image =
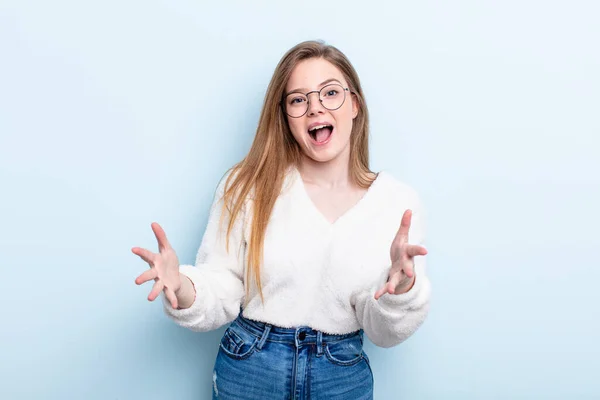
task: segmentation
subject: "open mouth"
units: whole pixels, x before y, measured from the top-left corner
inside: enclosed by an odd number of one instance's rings
[[[328,141],[332,134],[334,129],[332,125],[325,124],[323,125],[316,126],[308,130],[309,135],[313,141],[317,144],[323,144]]]

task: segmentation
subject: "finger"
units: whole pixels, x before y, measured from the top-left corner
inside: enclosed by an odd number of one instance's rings
[[[132,252],[140,257],[145,261],[153,267],[154,263],[156,255],[148,250],[146,249],[141,248],[137,247],[133,247],[135,248],[132,248]]]
[[[395,293],[398,286],[402,286],[412,279],[415,275],[414,270],[414,262],[409,262],[403,264],[401,269],[397,272],[390,275],[390,279],[387,285],[388,293],[392,294]]]
[[[393,294],[396,288],[400,282],[404,279],[405,279],[405,276],[402,270],[399,271],[394,273],[390,275],[390,278],[386,285],[387,294],[388,293]]]
[[[388,293],[387,283],[375,293],[374,298],[377,300],[386,293]]]
[[[397,285],[401,280],[402,276],[401,272],[397,272],[391,274],[388,280],[381,289],[380,289],[376,292],[374,297],[377,300],[386,293],[393,294]]]
[[[154,268],[152,268],[144,272],[139,276],[136,278],[135,283],[139,285],[140,285],[146,282],[154,279],[157,278],[158,274],[157,270]]]
[[[403,279],[410,278],[414,277],[414,259],[411,257],[407,257],[397,262],[392,265],[393,270],[400,272],[394,275],[389,275],[396,280],[396,284],[400,283]]]
[[[412,278],[414,277],[414,262],[409,262],[411,263],[406,263],[403,268],[403,272],[407,278]]]
[[[170,303],[172,308],[177,309],[178,307],[178,301],[176,296],[174,292],[170,288],[166,287],[165,286],[164,292],[165,290],[165,295],[167,299]]]
[[[164,286],[161,280],[157,280],[154,285],[148,297],[149,302],[150,301],[154,301],[162,291],[164,287]]]
[[[406,255],[410,257],[421,256],[427,255],[428,252],[426,248],[422,246],[418,245],[407,245],[405,246],[406,250]]]
[[[160,252],[161,251],[165,249],[170,248],[170,245],[167,239],[166,234],[162,228],[158,223],[154,222],[151,226],[156,237],[158,242]]]
[[[412,210],[408,209],[404,212],[402,219],[400,227],[393,242],[397,245],[405,244],[408,240],[408,236],[411,223],[412,215]]]

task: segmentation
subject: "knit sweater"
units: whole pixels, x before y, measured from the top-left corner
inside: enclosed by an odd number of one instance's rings
[[[247,318],[286,328],[305,326],[331,334],[343,334],[361,329],[376,346],[390,347],[401,343],[416,331],[428,314],[431,287],[425,271],[425,257],[415,257],[415,283],[408,292],[401,294],[385,294],[377,301],[373,294],[386,283],[391,264],[390,249],[405,209],[413,210],[409,239],[410,244],[424,244],[424,218],[421,204],[415,190],[386,172],[380,172],[360,201],[333,223],[329,222],[313,203],[296,168],[290,168],[266,229],[261,270],[261,278],[264,303],[253,283],[243,315]],[[218,185],[210,212],[208,223],[197,254],[195,265],[180,265],[180,272],[189,278],[195,286],[196,298],[188,309],[173,309],[163,295],[163,303],[166,314],[181,326],[197,331],[209,331],[228,323],[237,317],[245,299],[245,281],[246,251],[249,238],[252,208],[251,196],[247,199],[230,235],[229,251],[226,250],[226,223],[221,226],[219,222],[222,211],[225,176]]]

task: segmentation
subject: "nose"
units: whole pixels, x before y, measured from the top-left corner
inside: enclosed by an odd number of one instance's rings
[[[309,99],[308,104],[308,109],[307,113],[309,116],[314,115],[321,114],[323,113],[325,109],[321,103],[320,100],[320,96],[318,92],[313,92],[315,93],[310,93],[308,96]],[[310,97],[312,94],[312,98]]]

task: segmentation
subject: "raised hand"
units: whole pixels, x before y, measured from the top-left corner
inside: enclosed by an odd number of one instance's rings
[[[165,232],[157,222],[151,224],[152,229],[158,241],[159,253],[157,254],[145,249],[137,247],[132,247],[132,252],[137,255],[149,264],[150,269],[146,271],[136,278],[135,283],[139,285],[151,280],[155,281],[152,289],[148,297],[148,301],[154,301],[163,290],[168,300],[173,308],[178,308],[178,300],[175,293],[181,288],[182,283],[179,271],[179,260],[174,250],[168,241]]]
[[[412,216],[412,210],[406,210],[403,215],[400,227],[393,241],[390,251],[390,256],[392,263],[389,273],[388,280],[384,286],[375,293],[375,299],[378,299],[386,293],[393,294],[399,294],[408,291],[412,286],[415,280],[414,261],[414,256],[423,256],[427,254],[427,250],[423,246],[408,244],[408,237]]]

